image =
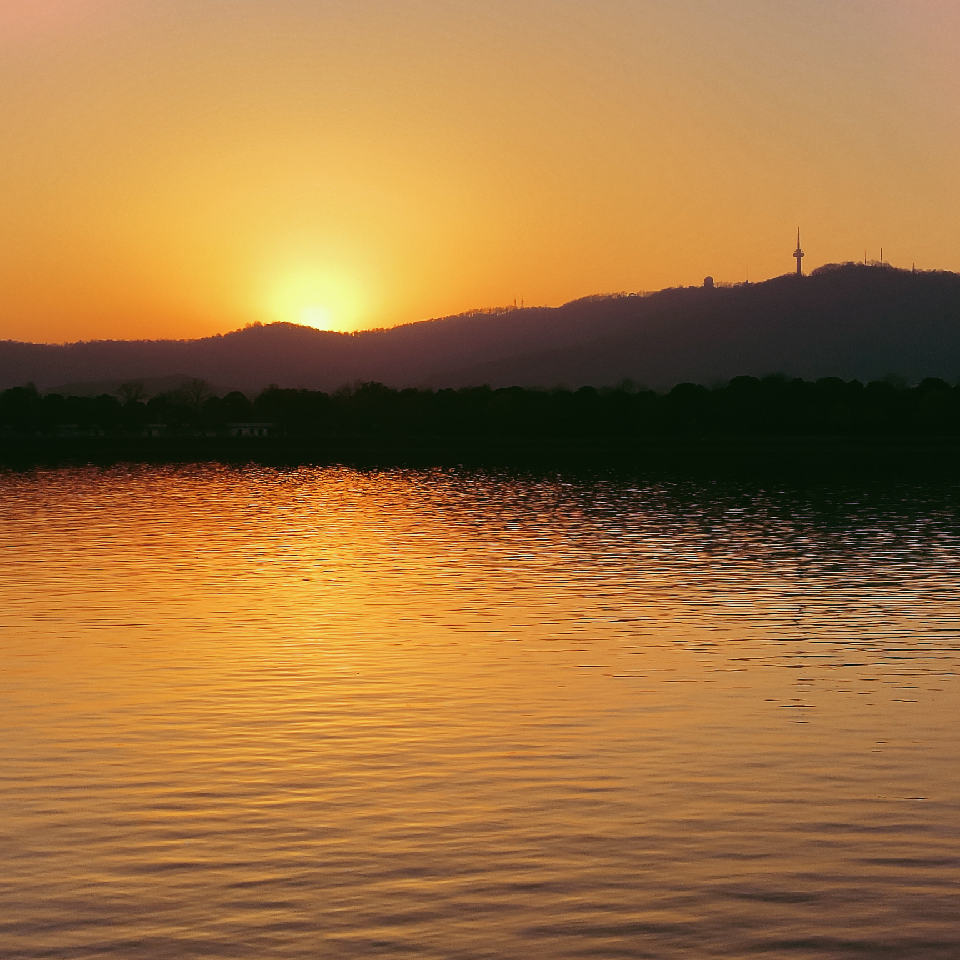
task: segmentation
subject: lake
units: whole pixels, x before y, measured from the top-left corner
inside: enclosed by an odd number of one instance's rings
[[[674,481],[622,474],[194,465],[42,469],[0,472],[0,956],[14,958],[782,958],[960,957],[960,486],[836,483],[795,488],[773,481]]]

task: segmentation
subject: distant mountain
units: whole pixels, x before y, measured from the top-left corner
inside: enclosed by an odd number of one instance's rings
[[[914,272],[857,264],[822,267],[802,280],[790,274],[761,283],[728,287],[667,289],[655,294],[585,298],[560,307],[481,312],[355,334],[340,334],[284,323],[250,327],[220,336],[188,341],[98,341],[59,345],[0,342],[0,389],[33,381],[40,390],[66,384],[175,377],[195,377],[253,394],[269,384],[329,391],[357,381],[379,381],[393,387],[542,386],[614,385],[627,378],[659,390],[684,381],[712,383],[743,374],[876,379],[893,376],[913,382],[928,376],[955,382],[960,376],[960,275],[946,272]]]

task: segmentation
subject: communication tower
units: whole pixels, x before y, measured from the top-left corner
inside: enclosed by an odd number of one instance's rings
[[[802,258],[804,257],[804,253],[801,248],[800,237],[800,231],[798,227],[797,244],[796,250],[793,255],[797,262],[797,277],[803,277],[802,264]]]

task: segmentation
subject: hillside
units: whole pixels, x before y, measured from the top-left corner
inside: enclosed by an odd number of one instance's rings
[[[472,314],[347,335],[282,323],[250,327],[221,336],[189,341],[98,341],[59,345],[0,342],[0,390],[33,381],[41,391],[66,384],[171,377],[195,377],[253,394],[269,384],[329,391],[356,381],[379,381],[393,387],[532,386],[614,385],[628,378],[658,390],[683,381],[711,383],[746,374],[760,376],[775,372],[810,380],[830,376],[867,381],[894,376],[913,382],[936,376],[953,383],[960,377],[960,275],[943,272],[912,272],[883,267],[849,264],[822,268],[801,281],[792,275],[735,287],[671,289],[648,295],[586,298],[559,307]]]

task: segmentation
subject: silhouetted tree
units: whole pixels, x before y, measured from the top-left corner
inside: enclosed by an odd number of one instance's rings
[[[192,378],[185,383],[182,389],[190,406],[195,414],[199,414],[201,408],[204,400],[210,395],[209,390],[209,386],[206,380],[199,378]]]
[[[141,402],[146,399],[146,390],[144,381],[136,379],[123,382],[118,388],[117,393],[121,404],[125,406],[132,403]]]

